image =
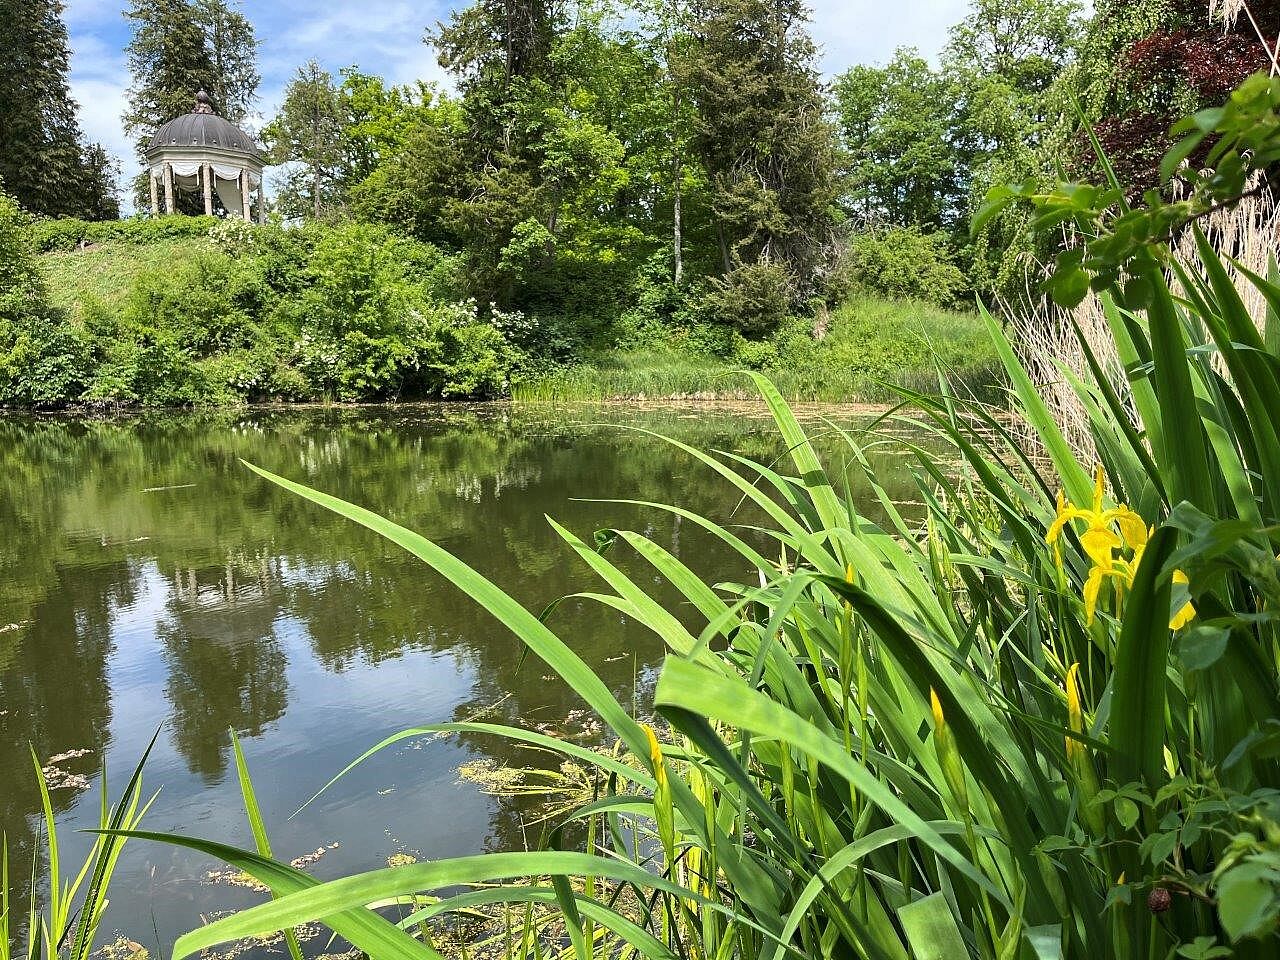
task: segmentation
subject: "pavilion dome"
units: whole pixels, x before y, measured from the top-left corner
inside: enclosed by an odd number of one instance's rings
[[[197,94],[192,111],[159,126],[143,153],[149,171],[152,215],[159,215],[162,184],[165,213],[178,212],[178,194],[202,194],[205,215],[215,214],[214,195],[225,211],[250,221],[253,207],[252,194],[257,190],[259,219],[265,217],[266,207],[263,186],[263,174],[266,156],[251,136],[214,112],[208,94],[202,90]]]
[[[245,155],[261,160],[263,153],[253,137],[213,111],[207,93],[200,91],[194,111],[169,121],[158,128],[149,142],[145,152],[149,155],[163,150],[186,149],[212,149],[224,153]]]

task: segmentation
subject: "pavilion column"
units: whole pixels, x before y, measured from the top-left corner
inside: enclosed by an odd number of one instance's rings
[[[159,205],[158,184],[154,169],[149,167],[148,170],[148,176],[150,187],[150,192],[151,214],[154,217],[159,215]]]
[[[251,222],[250,199],[250,184],[249,173],[247,169],[242,169],[240,174],[241,184],[241,191],[243,211],[243,219],[247,222]]]
[[[202,172],[204,199],[205,216],[213,216],[212,184],[213,170],[211,163],[205,162],[202,167]]]
[[[172,166],[169,162],[165,162],[164,167],[164,182],[165,195],[166,213],[171,215],[176,212],[175,204],[174,177]]]
[[[267,221],[267,215],[265,197],[265,177],[260,179],[257,191],[258,213],[259,223],[265,225]]]

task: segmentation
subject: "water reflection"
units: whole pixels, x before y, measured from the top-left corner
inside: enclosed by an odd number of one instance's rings
[[[708,576],[738,576],[737,562],[703,532],[660,510],[570,500],[573,495],[676,502],[716,518],[749,521],[736,492],[668,444],[617,425],[642,425],[699,446],[770,459],[782,452],[766,421],[734,414],[512,412],[508,409],[448,407],[366,411],[279,411],[101,420],[0,419],[0,826],[10,838],[13,876],[28,875],[37,850],[37,796],[28,743],[42,756],[85,749],[67,770],[92,774],[110,745],[115,790],[156,726],[165,725],[147,780],[163,789],[148,824],[242,844],[249,842],[229,761],[229,727],[243,734],[277,850],[290,857],[338,842],[314,868],[323,877],[382,865],[397,850],[432,857],[520,847],[525,841],[524,811],[455,781],[458,764],[480,756],[511,766],[540,761],[518,748],[490,737],[418,742],[378,760],[294,821],[285,820],[327,778],[370,744],[401,727],[477,716],[580,732],[577,697],[464,596],[387,542],[253,476],[238,462],[243,458],[374,509],[440,543],[533,609],[595,585],[543,517],[551,514],[585,539],[604,526],[640,530]],[[248,894],[198,882],[210,864],[192,855],[137,843],[126,853],[108,924],[160,951],[212,910],[250,903]],[[625,700],[661,658],[656,640],[607,609],[571,599],[556,611],[554,626]],[[95,819],[96,791],[82,795],[73,784],[53,791],[59,818],[72,828]],[[878,464],[892,496],[905,484],[886,450]],[[620,552],[611,557],[663,593],[652,574]]]

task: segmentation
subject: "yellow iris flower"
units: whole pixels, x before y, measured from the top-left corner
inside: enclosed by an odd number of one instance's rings
[[[1104,582],[1109,578],[1117,581],[1117,601],[1121,598],[1124,590],[1132,589],[1137,570],[1152,532],[1138,514],[1123,504],[1105,509],[1105,473],[1102,465],[1096,467],[1092,505],[1087,509],[1069,503],[1061,491],[1057,497],[1057,514],[1046,535],[1046,542],[1054,547],[1055,562],[1062,567],[1061,536],[1068,523],[1083,519],[1088,526],[1080,536],[1081,545],[1091,562],[1091,568],[1083,589],[1087,623],[1092,626]],[[1171,617],[1170,628],[1177,631],[1197,616],[1194,606],[1189,600]],[[1188,579],[1183,571],[1175,571],[1172,579],[1175,584],[1188,585]],[[1116,555],[1127,548],[1132,552],[1128,558]]]

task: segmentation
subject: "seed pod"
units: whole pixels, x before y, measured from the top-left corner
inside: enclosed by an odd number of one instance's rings
[[[1156,887],[1151,890],[1147,899],[1148,908],[1153,913],[1158,914],[1166,912],[1171,908],[1172,902],[1172,897],[1170,891],[1162,887]]]

